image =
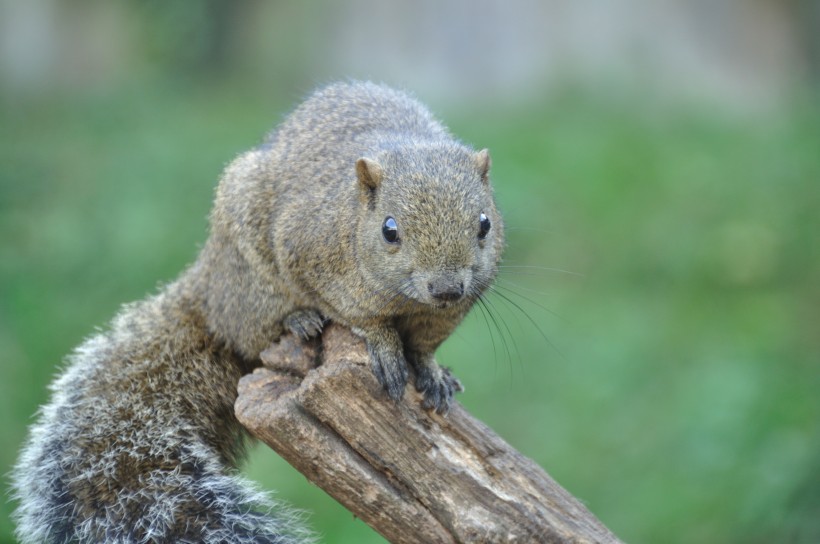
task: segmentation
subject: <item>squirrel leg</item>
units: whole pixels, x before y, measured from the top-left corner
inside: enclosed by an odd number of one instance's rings
[[[438,364],[434,355],[437,348],[449,335],[458,323],[461,316],[448,314],[408,316],[398,324],[404,338],[405,354],[415,371],[415,388],[424,395],[423,408],[445,415],[450,409],[455,393],[465,390],[460,382],[449,369]]]
[[[402,342],[398,333],[394,328],[388,327],[364,330],[360,329],[353,330],[365,339],[368,351],[370,355],[372,369],[376,378],[384,388],[391,399],[397,401],[402,398],[408,378],[407,364],[403,352]]]
[[[283,321],[285,328],[295,335],[307,340],[316,336],[322,331],[325,321],[324,317],[320,313],[315,310],[309,309],[299,309],[286,316]]]
[[[455,393],[464,391],[463,385],[451,372],[449,368],[439,366],[432,353],[426,354],[414,353],[407,356],[413,365],[416,376],[415,386],[418,391],[424,394],[423,408],[430,410],[435,410],[436,413],[445,414],[449,411]]]

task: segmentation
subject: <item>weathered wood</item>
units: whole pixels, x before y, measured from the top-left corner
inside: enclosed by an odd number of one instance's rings
[[[288,336],[262,354],[267,366],[240,380],[236,412],[241,423],[302,473],[393,543],[514,542],[589,542],[618,543],[618,539],[581,504],[533,462],[519,453],[456,403],[446,418],[420,409],[420,395],[409,385],[403,402],[395,403],[386,397],[370,371],[368,355],[362,341],[342,327],[330,325],[324,333],[321,347],[317,342],[304,344]]]

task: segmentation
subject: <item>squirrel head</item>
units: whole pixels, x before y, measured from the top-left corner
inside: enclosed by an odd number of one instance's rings
[[[503,222],[495,204],[489,179],[490,157],[486,149],[476,152],[458,144],[448,142],[398,146],[378,153],[375,157],[362,157],[356,163],[357,182],[361,209],[356,239],[359,270],[363,276],[381,287],[385,299],[403,296],[424,305],[442,307],[474,301],[494,279],[504,243]]]

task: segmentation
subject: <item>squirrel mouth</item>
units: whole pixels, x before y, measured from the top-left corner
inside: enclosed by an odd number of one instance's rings
[[[468,297],[469,278],[465,278],[463,271],[452,272],[447,270],[412,274],[411,279],[415,299],[429,307],[441,310],[462,304]]]
[[[441,310],[449,308],[463,303],[466,297],[459,297],[461,298],[450,300],[438,300],[434,299],[430,304],[436,309]]]

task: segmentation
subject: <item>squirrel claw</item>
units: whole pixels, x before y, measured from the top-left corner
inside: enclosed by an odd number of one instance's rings
[[[325,320],[317,311],[310,309],[297,310],[286,316],[283,322],[285,328],[295,335],[305,340],[315,337],[322,331]]]
[[[455,393],[464,391],[463,385],[451,372],[448,368],[430,365],[417,366],[416,389],[424,394],[424,399],[421,406],[427,410],[434,410],[437,414],[446,415],[449,411]]]
[[[388,350],[376,350],[371,347],[370,351],[371,355],[371,363],[373,372],[379,383],[385,390],[390,398],[398,402],[403,396],[408,379],[408,372],[406,363],[403,356],[399,353],[392,353]]]

